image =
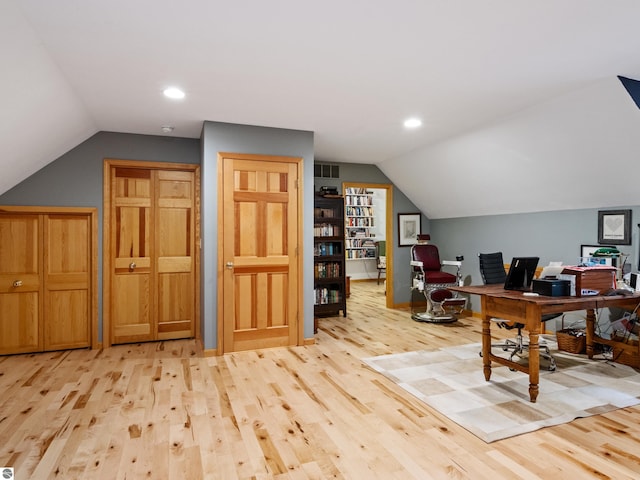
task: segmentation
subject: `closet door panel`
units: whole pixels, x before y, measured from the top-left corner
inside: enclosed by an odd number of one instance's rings
[[[142,297],[150,295],[150,279],[148,274],[137,274],[135,275],[115,275],[113,295],[119,300],[112,305],[114,339],[121,343],[148,340],[153,339],[152,320],[148,302]]]
[[[112,264],[114,269],[112,273],[111,323],[113,343],[120,343],[154,340],[155,319],[152,314],[153,308],[150,293],[154,290],[152,257],[154,253],[151,238],[153,226],[152,221],[153,179],[150,171],[145,169],[136,169],[116,168],[113,180],[114,190],[113,208],[111,232],[112,236]]]
[[[191,279],[191,275],[188,271],[187,273],[181,273],[159,274],[159,288],[158,339],[181,338],[193,336],[193,287]]]
[[[90,328],[88,319],[89,301],[87,288],[77,290],[65,290],[51,291],[47,294],[45,330],[45,350],[55,350],[88,347],[90,343]]]
[[[158,288],[157,306],[158,310],[158,320],[157,331],[159,339],[181,338],[194,336],[194,315],[195,307],[193,259],[194,224],[193,220],[194,202],[194,176],[192,172],[178,171],[158,171],[156,181],[157,189],[156,232],[155,240],[157,256]]]
[[[34,352],[42,349],[41,321],[42,313],[40,302],[42,295],[41,253],[40,242],[41,221],[39,215],[17,214],[13,215],[3,214],[0,218],[0,354]]]
[[[51,214],[44,217],[45,246],[44,253],[45,275],[45,295],[44,350],[51,350],[86,347],[90,346],[91,331],[90,310],[91,268],[90,217],[82,215],[65,215]]]
[[[0,293],[0,342],[0,354],[27,353],[41,350],[39,330],[39,296],[37,292],[27,293]]]

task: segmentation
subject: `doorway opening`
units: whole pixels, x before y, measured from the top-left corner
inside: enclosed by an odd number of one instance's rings
[[[350,281],[378,281],[378,263],[376,257],[376,244],[382,242],[385,253],[385,268],[381,275],[381,283],[385,281],[384,290],[386,297],[386,307],[393,308],[393,250],[392,221],[393,204],[392,197],[392,185],[384,184],[353,182],[343,182],[343,194],[345,198],[345,240],[346,274]]]

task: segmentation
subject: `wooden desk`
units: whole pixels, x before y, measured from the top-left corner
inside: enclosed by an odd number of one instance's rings
[[[551,297],[547,296],[524,296],[522,292],[504,290],[502,285],[447,287],[451,290],[481,296],[482,322],[482,346],[483,368],[485,379],[489,381],[491,374],[491,365],[492,361],[529,374],[529,393],[531,402],[536,402],[539,390],[539,335],[541,331],[541,315],[580,310],[587,310],[586,340],[588,357],[592,359],[594,352],[593,343],[603,343],[612,344],[617,342],[601,339],[595,335],[595,311],[607,307],[618,307],[632,310],[640,301],[640,293],[628,296]],[[522,365],[491,353],[491,318],[499,318],[524,324],[529,337],[529,350],[528,365]]]

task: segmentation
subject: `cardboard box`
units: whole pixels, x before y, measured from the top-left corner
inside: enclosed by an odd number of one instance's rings
[[[558,278],[571,281],[571,295],[579,296],[600,295],[611,289],[616,287],[615,279],[617,270],[613,267],[603,266],[595,266],[593,267],[565,267]]]

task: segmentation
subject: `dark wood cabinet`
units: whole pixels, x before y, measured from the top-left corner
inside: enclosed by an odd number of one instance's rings
[[[345,264],[344,199],[340,195],[324,196],[316,194],[314,205],[314,312],[315,316],[337,315],[341,310],[346,318]]]

